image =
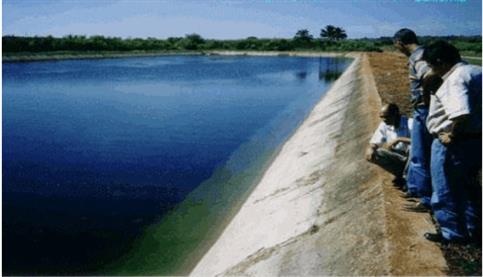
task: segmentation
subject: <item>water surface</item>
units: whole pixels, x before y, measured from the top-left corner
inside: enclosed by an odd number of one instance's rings
[[[302,121],[336,76],[348,65],[349,60],[327,58],[184,56],[93,60],[78,60],[3,64],[3,269],[5,274],[84,274],[105,272],[106,265],[116,272],[143,274],[165,272],[160,267],[171,269],[179,265],[191,250],[198,247],[209,230],[206,226],[184,234],[197,217],[202,217],[205,225],[213,225],[228,214],[222,211],[248,193],[251,185],[278,148]],[[161,232],[163,238],[144,239]],[[168,257],[164,264],[162,254]]]

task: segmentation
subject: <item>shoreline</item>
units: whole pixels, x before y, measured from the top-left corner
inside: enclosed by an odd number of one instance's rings
[[[2,62],[7,63],[32,62],[41,61],[54,61],[73,60],[96,59],[128,58],[135,57],[169,56],[180,55],[202,55],[202,52],[174,52],[164,51],[160,52],[156,51],[131,51],[127,52],[113,51],[89,51],[85,52],[77,51],[79,52],[71,51],[61,51],[57,52],[44,52],[15,55],[11,55],[11,53],[4,54],[2,57]]]
[[[22,55],[11,55],[11,53],[3,53],[2,60],[3,63],[35,62],[39,61],[55,61],[72,60],[95,59],[131,58],[140,57],[174,56],[194,55],[209,56],[283,56],[298,56],[317,57],[319,56],[332,57],[349,55],[355,52],[332,52],[310,51],[240,51],[218,50],[210,50],[208,51],[152,51],[110,52],[58,52],[36,53],[30,53]]]

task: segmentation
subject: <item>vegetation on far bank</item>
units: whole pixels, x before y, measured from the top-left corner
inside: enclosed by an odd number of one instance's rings
[[[308,30],[304,29],[297,31],[293,38],[265,38],[249,37],[244,39],[224,40],[206,39],[197,34],[189,34],[183,37],[171,37],[166,39],[150,38],[127,38],[96,36],[69,35],[62,37],[54,37],[50,36],[40,37],[2,36],[4,60],[19,58],[32,59],[36,57],[47,58],[55,58],[83,56],[91,57],[122,56],[128,53],[135,55],[143,55],[151,53],[178,53],[182,52],[223,50],[232,51],[324,51],[331,52],[340,51],[344,52],[351,51],[378,52],[394,50],[391,37],[352,39],[348,39],[344,29],[330,25],[320,31],[318,38],[311,35]],[[427,44],[438,39],[444,39],[455,45],[464,56],[481,57],[482,48],[481,41],[481,36],[458,36],[436,37],[425,36],[420,38],[422,44]]]

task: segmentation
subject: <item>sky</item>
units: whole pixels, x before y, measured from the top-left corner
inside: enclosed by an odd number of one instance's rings
[[[234,39],[255,36],[261,38],[291,38],[299,29],[308,29],[314,37],[318,37],[322,28],[329,24],[344,28],[350,38],[391,36],[400,28],[411,28],[419,35],[482,35],[482,0],[243,0],[69,0],[2,0],[2,27],[3,35],[32,36],[51,35],[57,37],[68,35],[96,35],[139,38],[153,37],[157,38],[178,37],[193,33],[200,34],[203,38],[224,39]]]

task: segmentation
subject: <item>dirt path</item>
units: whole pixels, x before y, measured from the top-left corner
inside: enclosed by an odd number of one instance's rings
[[[397,254],[392,256],[392,273],[398,275],[403,274],[407,275],[436,274],[440,272],[433,272],[433,268],[415,268],[413,264],[425,265],[420,260],[431,260],[434,253],[442,251],[448,266],[444,273],[450,275],[472,275],[481,276],[481,247],[469,246],[442,246],[422,241],[422,234],[434,228],[430,217],[426,214],[419,214],[403,211],[402,207],[407,203],[401,196],[401,192],[391,187],[391,181],[387,178],[383,181],[387,184],[384,188],[389,231],[394,249],[404,250]],[[407,58],[401,54],[391,53],[369,53],[368,56],[379,96],[384,103],[393,102],[399,105],[403,113],[410,116],[411,112],[409,97],[409,88],[407,62]]]
[[[392,176],[377,167],[376,171],[380,179],[376,182],[382,182],[382,187],[384,202],[386,231],[391,275],[444,275],[447,269],[446,263],[438,246],[424,239],[422,235],[426,232],[435,230],[430,215],[421,213],[415,213],[404,211],[404,206],[409,203],[402,197],[402,192],[392,185]],[[368,77],[369,86],[365,87],[370,89],[375,87],[382,103],[395,102],[400,106],[403,113],[410,115],[410,103],[407,94],[409,87],[407,80],[406,57],[392,54],[369,53],[368,58],[368,63],[363,65],[363,76],[375,76],[372,80]],[[372,100],[371,106],[375,115],[380,107]],[[375,127],[379,121],[377,117],[373,117]],[[372,95],[371,91],[366,91],[367,95]]]

